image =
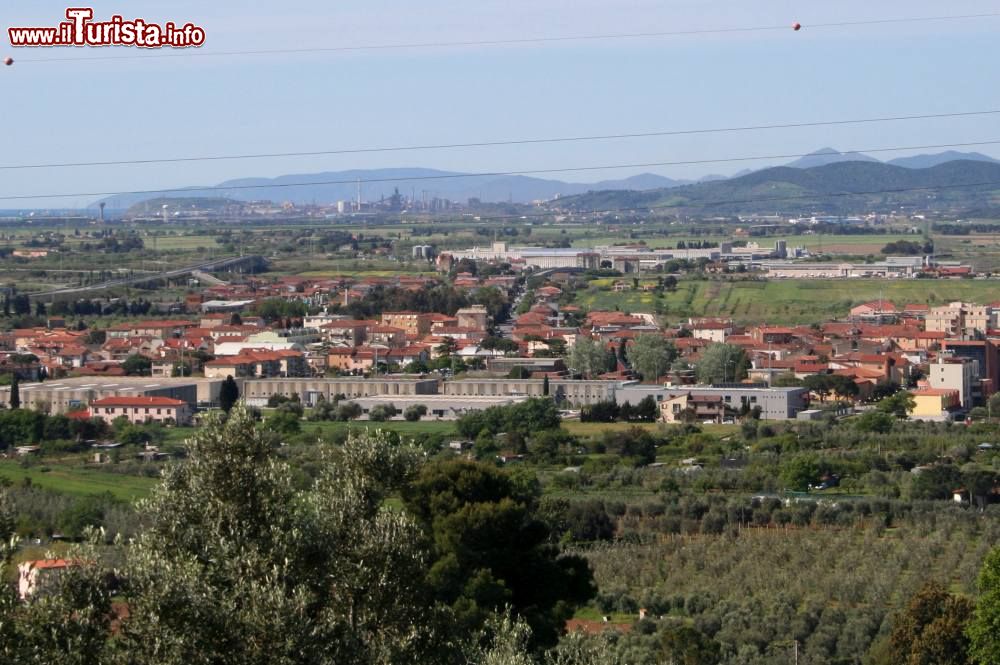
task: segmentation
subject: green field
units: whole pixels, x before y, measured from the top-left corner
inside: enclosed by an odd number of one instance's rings
[[[985,303],[1000,300],[1000,280],[787,280],[731,282],[717,281],[681,281],[676,291],[659,299],[652,293],[630,291],[618,293],[602,288],[592,288],[578,293],[576,303],[590,309],[635,312],[656,312],[658,299],[660,310],[669,321],[705,316],[729,317],[744,323],[758,322],[807,324],[846,316],[852,306],[883,297],[901,306],[910,303],[944,304],[959,300]]]
[[[14,462],[0,462],[0,478],[15,483],[22,483],[26,477],[37,487],[62,493],[81,496],[109,493],[117,499],[131,501],[146,496],[158,481],[156,479],[120,474],[99,472],[86,469],[58,466],[45,467],[41,466],[25,468]]]
[[[197,250],[202,249],[215,250],[221,252],[220,246],[215,242],[216,236],[210,235],[188,235],[178,236],[169,235],[165,236],[156,236],[144,238],[145,246],[150,249],[154,248],[159,251],[180,250]]]

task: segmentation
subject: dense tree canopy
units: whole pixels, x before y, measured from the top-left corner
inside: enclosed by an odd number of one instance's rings
[[[696,371],[699,382],[707,384],[741,381],[747,377],[750,363],[745,351],[740,347],[734,345],[718,343],[712,343],[701,352],[701,356],[696,366]]]
[[[602,342],[586,337],[578,336],[571,349],[567,358],[567,365],[572,369],[587,378],[595,377],[609,370],[609,354]]]
[[[220,408],[227,413],[231,410],[239,398],[239,387],[232,376],[227,376],[221,385],[219,395]]]
[[[553,646],[565,621],[572,616],[574,606],[588,600],[595,592],[587,563],[578,557],[560,556],[557,548],[549,543],[549,527],[535,515],[539,493],[535,485],[522,483],[492,466],[461,460],[454,460],[425,466],[404,493],[405,504],[433,541],[433,561],[426,579],[436,598],[451,606],[460,625],[474,626],[482,623],[487,616],[509,604],[533,629],[535,643]]]
[[[627,349],[626,355],[632,368],[641,375],[644,380],[654,380],[668,371],[673,361],[677,356],[677,350],[672,342],[659,335],[639,335]]]
[[[74,563],[27,603],[17,602],[12,585],[0,585],[0,662],[96,665],[286,665],[342,663],[446,665],[530,665],[539,661],[533,645],[552,645],[566,618],[594,593],[589,566],[580,558],[560,555],[544,522],[535,517],[537,491],[533,485],[487,466],[463,462],[420,467],[418,451],[380,432],[349,435],[340,448],[324,450],[318,478],[305,489],[296,487],[291,468],[277,456],[277,437],[244,405],[236,405],[228,415],[213,414],[189,444],[189,459],[168,469],[161,485],[138,507],[145,527],[134,540],[109,548],[98,532],[67,557]],[[0,575],[7,576],[14,547],[7,545],[15,526],[4,494],[0,492]],[[558,649],[545,656],[548,663],[600,663],[600,651],[578,644],[575,650]],[[388,496],[404,494],[409,511],[385,509]]]
[[[456,423],[457,431],[468,438],[474,438],[485,432],[490,435],[502,433],[517,433],[523,436],[539,431],[558,427],[560,422],[558,410],[552,398],[533,398],[512,405],[491,407],[481,411],[473,411],[465,414]]]
[[[938,583],[930,582],[911,598],[905,610],[897,617],[889,640],[891,652],[890,662],[894,665],[965,665],[970,662],[968,656],[968,640],[965,634],[965,628],[972,613],[973,603],[967,599],[950,594]]]
[[[970,654],[974,662],[980,665],[1000,665],[1000,548],[994,548],[986,558],[979,575],[978,584],[980,596],[974,614],[967,631],[970,642]]]

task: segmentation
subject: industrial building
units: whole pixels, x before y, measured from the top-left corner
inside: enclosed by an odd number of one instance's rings
[[[450,380],[444,383],[444,394],[455,396],[511,396],[542,397],[544,393],[544,379],[476,378]],[[580,406],[614,399],[617,387],[624,384],[618,381],[586,380],[569,380],[551,379],[549,386],[549,395],[557,401],[571,405]]]
[[[496,242],[489,246],[449,252],[455,260],[465,259],[502,262],[522,261],[525,265],[542,269],[575,267],[579,268],[596,269],[606,262],[616,269],[630,273],[652,268],[673,259],[697,260],[701,257],[715,262],[734,249],[727,242],[718,248],[704,249],[660,249],[635,247],[605,246],[590,248],[553,248],[518,246],[510,246],[505,242]],[[760,256],[772,256],[772,251],[768,250]]]
[[[249,405],[264,406],[272,395],[290,397],[294,394],[298,396],[304,404],[314,404],[321,397],[330,402],[337,394],[353,400],[366,397],[383,396],[438,395],[438,379],[409,377],[401,378],[388,376],[367,379],[356,377],[305,379],[249,379],[244,382],[241,396]]]
[[[93,401],[109,397],[160,397],[180,400],[192,407],[217,403],[221,379],[182,378],[116,377],[78,377],[43,382],[20,384],[19,391],[22,408],[42,410],[52,414],[61,414],[88,408]],[[0,390],[0,400],[5,405],[9,405],[10,387],[5,387]]]

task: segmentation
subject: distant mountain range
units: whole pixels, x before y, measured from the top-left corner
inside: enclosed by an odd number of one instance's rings
[[[614,191],[643,192],[733,182],[754,174],[776,172],[775,168],[754,171],[744,170],[734,176],[708,175],[698,180],[678,180],[654,174],[645,173],[618,180],[608,180],[591,183],[575,183],[526,176],[480,175],[421,168],[393,168],[389,169],[357,170],[290,175],[273,178],[248,178],[227,181],[207,189],[188,187],[166,192],[114,195],[93,203],[93,208],[103,200],[110,209],[125,209],[153,198],[221,198],[242,201],[269,200],[278,203],[282,202],[331,204],[340,200],[354,200],[357,195],[357,181],[361,180],[362,198],[370,202],[391,196],[396,188],[405,196],[438,198],[461,202],[474,197],[486,202],[506,202],[522,203]],[[870,156],[859,153],[841,153],[831,148],[823,148],[776,169],[809,170],[838,163],[864,163],[918,170],[958,161],[1000,164],[1000,160],[978,153],[947,152],[894,159],[884,163]]]
[[[397,168],[391,169],[356,170],[288,175],[275,178],[248,178],[227,181],[209,189],[185,188],[154,194],[158,198],[222,198],[240,201],[259,201],[330,204],[340,200],[351,201],[356,200],[359,180],[363,200],[374,201],[392,196],[396,188],[405,196],[421,200],[426,192],[427,199],[440,198],[464,203],[468,198],[478,198],[483,201],[526,203],[585,193],[594,190],[619,190],[640,191],[673,187],[694,182],[677,180],[654,174],[641,174],[618,180],[609,180],[592,183],[574,183],[523,176],[480,175],[421,168]],[[124,209],[152,199],[152,194],[124,194],[101,199],[111,209]]]
[[[945,151],[940,153],[930,154],[923,154],[889,160],[882,163],[914,169],[921,169],[930,168],[951,161],[965,160],[990,162],[1000,164],[1000,161],[984,154],[976,152]],[[840,152],[832,148],[823,148],[785,165],[794,168],[809,168],[847,161],[878,162],[882,161],[865,154],[854,152]]]
[[[926,168],[915,168],[873,161],[846,161],[805,168],[785,166],[759,170],[737,178],[640,192],[620,191],[591,192],[553,202],[553,206],[567,210],[627,209],[660,206],[668,206],[686,214],[780,213],[823,212],[833,214],[866,211],[888,211],[902,206],[939,210],[955,208],[996,209],[994,193],[1000,189],[1000,162],[965,159],[948,161]]]

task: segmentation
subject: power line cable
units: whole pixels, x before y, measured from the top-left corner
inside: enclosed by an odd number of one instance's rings
[[[79,197],[177,193],[193,194],[200,192],[249,190],[272,188],[308,187],[331,185],[422,181],[484,177],[497,177],[523,175],[534,175],[619,169],[727,163],[776,159],[789,159],[807,157],[812,153],[789,154],[641,163],[506,171],[467,173],[452,173],[422,176],[336,180],[304,182],[255,184],[224,186],[184,187],[161,189],[101,192],[61,193],[0,196],[0,200],[25,200],[45,198],[70,198]],[[858,149],[827,154],[875,153],[995,145],[1000,144],[1000,140],[957,143]]]
[[[1000,114],[1000,109],[962,112],[877,117],[868,118],[756,125],[748,126],[656,131],[598,135],[506,140],[401,146],[350,148],[313,151],[211,155],[168,158],[6,165],[0,165],[0,170],[16,170],[172,163],[321,156],[448,149],[583,142],[593,141],[742,132],[765,130],[877,123],[918,120],[983,116]]]
[[[686,30],[559,36],[481,40],[424,42],[330,47],[313,47],[278,49],[239,50],[212,52],[189,50],[178,52],[157,52],[140,55],[109,55],[78,58],[70,57],[18,59],[19,63],[40,63],[130,60],[160,58],[186,58],[321,53],[353,52],[485,46],[521,45],[550,43],[657,38],[718,34],[747,33],[786,30],[792,29],[788,25],[697,29]],[[1000,17],[1000,12],[987,13],[860,20],[806,24],[805,29],[827,29],[859,26],[964,20]]]

